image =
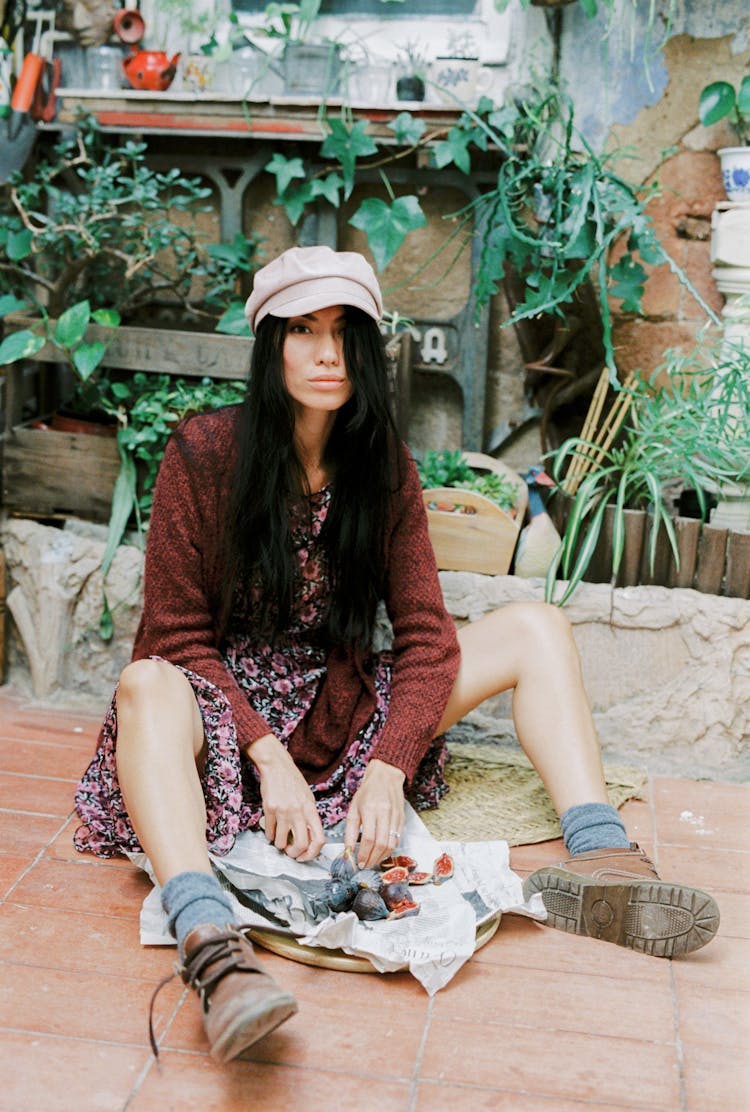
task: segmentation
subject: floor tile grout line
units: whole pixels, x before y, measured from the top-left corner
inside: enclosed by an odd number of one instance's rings
[[[0,807],[0,816],[7,814],[37,818],[46,818],[57,819],[64,818],[64,822],[67,823],[74,812],[73,810],[67,812],[62,817],[59,813],[45,812],[38,812],[15,808],[4,808]]]
[[[20,772],[0,768],[0,776],[4,776],[35,781],[42,781],[59,783],[76,784],[79,778],[73,778],[54,776],[47,776],[29,772]]]
[[[671,966],[669,971],[672,1001],[673,1022],[678,1072],[678,1078],[680,1097],[680,1112],[687,1112],[687,1090],[685,1070],[685,1058],[680,1025],[680,1015],[678,994],[674,970]]]
[[[416,1107],[416,1103],[421,1070],[434,1011],[435,997],[431,996],[428,1002],[422,1035],[416,1055],[411,1078],[408,1108],[408,1112],[413,1112]]]
[[[3,897],[2,902],[4,904],[8,902],[15,889],[32,870],[44,856],[48,848],[62,833],[69,821],[71,815],[67,815],[55,833],[46,844],[41,847],[35,856],[28,865],[16,879]]]

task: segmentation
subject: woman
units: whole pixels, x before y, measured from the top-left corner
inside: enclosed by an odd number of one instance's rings
[[[245,405],[189,419],[171,437],[157,483],[146,557],[144,608],[131,663],[124,669],[92,762],[78,787],[76,848],[106,855],[143,848],[152,864],[182,960],[182,977],[200,993],[208,1038],[215,1056],[231,1059],[295,1012],[297,1003],[262,970],[245,935],[231,923],[231,909],[209,863],[208,851],[228,853],[238,831],[264,824],[266,838],[300,863],[315,859],[325,843],[325,829],[345,818],[345,839],[364,868],[379,864],[400,841],[406,797],[419,807],[437,805],[444,790],[442,733],[485,698],[512,687],[518,738],[553,796],[571,860],[530,876],[526,891],[542,891],[552,924],[669,957],[702,946],[716,931],[719,913],[708,895],[662,883],[608,802],[596,738],[569,624],[558,608],[514,603],[456,632],[444,608],[414,463],[395,435],[388,411],[385,367],[378,325],[383,307],[376,277],[363,256],[315,247],[290,249],[258,272],[245,310],[256,339]],[[393,627],[392,653],[371,649],[376,606],[383,598]]]

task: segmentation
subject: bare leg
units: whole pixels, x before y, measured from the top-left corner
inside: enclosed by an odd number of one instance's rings
[[[168,663],[147,659],[132,663],[123,670],[117,693],[118,734],[117,739],[117,771],[125,805],[140,843],[151,862],[160,885],[179,873],[190,871],[211,873],[205,838],[206,814],[202,789],[196,765],[204,744],[202,719],[190,684],[180,671]]]
[[[608,801],[597,736],[583,684],[579,657],[568,619],[559,608],[541,603],[512,603],[459,630],[458,637],[461,648],[461,666],[438,732],[448,729],[486,698],[513,687],[513,714],[519,741],[547,788],[558,813],[576,804]]]

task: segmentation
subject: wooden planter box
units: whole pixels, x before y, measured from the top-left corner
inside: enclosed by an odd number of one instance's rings
[[[115,439],[21,425],[24,365],[16,364],[6,368],[6,424],[3,448],[2,471],[3,508],[30,516],[74,515],[105,523],[109,519],[113,486],[121,464]],[[102,366],[131,372],[168,373],[177,376],[243,380],[247,375],[254,340],[212,333],[120,326],[108,347]],[[59,363],[59,353],[48,343],[26,364],[55,373],[50,364]],[[20,313],[5,318],[13,328],[33,327],[36,322]],[[93,325],[87,330],[86,340],[109,340],[112,331]],[[45,398],[51,410],[57,402],[50,383]]]
[[[616,587],[644,585],[691,588],[705,593],[750,599],[750,534],[712,526],[694,518],[678,517],[673,519],[680,561],[677,568],[664,527],[659,530],[653,572],[650,565],[650,542],[651,518],[644,510],[625,510],[625,548]],[[608,506],[599,540],[584,578],[588,582],[609,582],[611,578],[611,547],[614,510]],[[564,528],[564,517],[557,527]]]
[[[120,466],[120,459],[115,438],[20,426],[11,430],[4,443],[3,454],[3,505],[8,511],[33,516],[72,515],[103,522],[109,521],[113,489]]]
[[[518,491],[515,516],[508,513],[482,495],[458,488],[433,488],[422,491],[427,514],[429,533],[439,569],[474,572],[490,575],[504,575],[509,570],[528,501],[528,493],[525,480],[505,464],[489,456],[468,452],[464,454],[470,467],[477,471],[492,471],[509,479]],[[467,513],[454,511],[453,507],[468,507],[472,512]],[[436,503],[445,509],[430,508],[431,503]]]

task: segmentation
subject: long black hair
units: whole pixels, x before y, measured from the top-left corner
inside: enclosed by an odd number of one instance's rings
[[[331,643],[369,646],[376,607],[384,589],[384,535],[390,495],[398,482],[397,439],[389,405],[386,363],[381,335],[374,320],[357,308],[345,307],[344,362],[354,393],[338,412],[326,449],[325,461],[333,475],[331,502],[321,535],[331,583],[331,604],[325,632]],[[284,384],[283,345],[288,321],[268,315],[257,326],[247,392],[238,423],[238,454],[227,523],[223,610],[223,623],[225,630],[238,586],[253,584],[261,588],[261,627],[257,632],[273,641],[287,626],[292,610],[296,571],[289,524],[289,499],[309,494],[306,475],[295,446],[294,406]]]

